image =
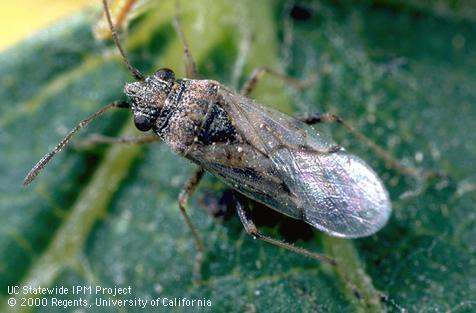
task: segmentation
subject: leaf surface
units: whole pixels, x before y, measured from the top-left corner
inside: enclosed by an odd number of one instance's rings
[[[97,12],[85,12],[54,27],[3,53],[0,58],[0,159],[0,288],[0,312],[74,312],[78,307],[8,307],[7,285],[50,286],[131,286],[132,294],[108,299],[143,298],[149,301],[159,298],[211,299],[212,307],[158,306],[157,311],[264,312],[446,311],[471,312],[476,308],[476,215],[474,211],[476,178],[474,122],[476,115],[476,30],[473,19],[458,19],[426,10],[423,15],[397,7],[337,6],[311,1],[300,5],[309,15],[291,15],[292,4],[275,1],[207,1],[183,3],[183,27],[203,78],[215,79],[236,90],[256,66],[267,66],[300,79],[314,78],[313,84],[298,92],[267,76],[251,97],[288,113],[332,111],[338,113],[404,163],[446,172],[447,178],[425,181],[404,176],[389,168],[364,146],[336,126],[319,126],[317,130],[330,135],[347,149],[365,159],[381,176],[390,193],[394,211],[389,224],[375,236],[352,241],[327,237],[317,231],[302,236],[294,244],[335,257],[340,263],[338,270],[247,237],[236,215],[219,222],[206,213],[226,191],[226,187],[208,174],[189,204],[189,212],[207,247],[200,284],[190,283],[195,253],[193,240],[180,215],[177,204],[178,194],[195,166],[177,157],[164,144],[101,146],[85,149],[74,145],[92,133],[114,136],[138,135],[131,122],[130,112],[110,112],[83,131],[64,152],[60,153],[28,188],[22,188],[22,179],[31,166],[80,120],[114,99],[123,99],[122,86],[131,80],[113,45],[93,39],[91,31]],[[122,39],[133,63],[144,73],[150,74],[161,67],[171,67],[183,76],[183,54],[172,25],[173,1],[147,4],[143,14],[134,19]],[[265,233],[289,239],[300,228],[280,219],[277,226],[272,211],[264,211],[265,221],[257,221]],[[140,312],[139,306],[125,307],[94,307],[97,312]],[[47,300],[84,298],[93,304],[98,294],[46,296]]]

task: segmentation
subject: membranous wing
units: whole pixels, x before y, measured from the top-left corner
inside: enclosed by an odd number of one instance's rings
[[[231,92],[222,87],[219,91],[219,104],[228,115],[237,133],[244,141],[240,147],[242,158],[233,162],[218,159],[205,161],[202,165],[208,170],[242,193],[285,214],[305,221],[311,225],[331,235],[343,237],[360,237],[373,234],[385,225],[391,213],[391,205],[387,191],[376,174],[364,161],[342,149],[336,152],[329,152],[334,144],[303,123],[289,116]],[[223,154],[214,154],[231,156],[235,155],[233,150]],[[223,149],[237,149],[236,146],[226,147]]]

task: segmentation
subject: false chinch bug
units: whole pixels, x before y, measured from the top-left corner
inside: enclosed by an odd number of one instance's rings
[[[242,195],[251,198],[293,218],[300,219],[318,229],[335,236],[351,238],[372,235],[385,225],[391,213],[391,204],[387,191],[374,171],[359,158],[314,131],[308,124],[323,122],[337,122],[366,143],[390,164],[403,172],[414,175],[425,175],[414,169],[404,167],[366,137],[351,127],[338,116],[331,114],[316,115],[298,119],[261,105],[247,98],[263,74],[268,73],[295,84],[291,79],[264,68],[255,70],[239,94],[215,81],[194,79],[197,72],[177,15],[176,28],[184,47],[188,79],[176,79],[173,70],[163,68],[146,78],[131,65],[120,43],[108,9],[107,1],[103,0],[104,8],[114,41],[129,70],[137,82],[126,84],[124,90],[130,102],[121,101],[110,104],[79,123],[53,150],[42,158],[25,177],[24,185],[29,184],[57,152],[64,148],[74,134],[94,119],[112,107],[127,108],[133,112],[135,126],[141,131],[153,131],[156,135],[153,140],[162,140],[177,154],[196,163],[199,167],[179,196],[179,207],[187,225],[191,231],[197,248],[194,277],[199,277],[204,251],[204,246],[185,209],[188,198],[193,192],[206,169]],[[254,237],[289,250],[336,265],[333,259],[286,243],[261,234],[236,196],[238,215],[246,231]]]

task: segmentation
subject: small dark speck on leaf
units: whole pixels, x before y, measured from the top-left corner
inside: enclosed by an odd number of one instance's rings
[[[233,193],[229,188],[217,196],[217,194],[212,192],[206,192],[201,195],[198,200],[200,205],[205,211],[208,214],[216,219],[227,220],[234,215],[236,210],[235,205],[233,198]]]
[[[304,21],[309,20],[312,16],[310,9],[302,5],[295,4],[290,11],[290,16],[295,20],[300,21]]]

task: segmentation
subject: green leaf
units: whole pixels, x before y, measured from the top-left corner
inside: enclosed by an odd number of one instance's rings
[[[315,231],[306,236],[304,231],[294,244],[338,259],[338,269],[254,240],[245,234],[236,215],[219,222],[207,213],[226,191],[226,187],[208,174],[187,208],[207,247],[200,283],[191,283],[195,245],[178,209],[177,196],[195,166],[177,157],[163,143],[144,146],[119,145],[79,149],[76,144],[94,132],[114,136],[139,134],[132,125],[129,112],[111,112],[94,122],[54,159],[28,188],[21,187],[24,176],[34,163],[82,119],[113,100],[123,99],[122,86],[131,80],[113,45],[93,39],[91,31],[98,12],[86,12],[38,34],[0,55],[0,159],[0,304],[0,312],[73,312],[79,308],[19,306],[24,295],[8,295],[8,286],[65,286],[70,294],[45,296],[51,305],[53,298],[76,300],[81,298],[93,303],[99,295],[71,295],[72,286],[131,287],[132,295],[102,296],[103,299],[137,299],[179,298],[212,300],[212,307],[148,307],[147,311],[292,312],[474,311],[476,306],[476,215],[474,211],[476,178],[474,122],[476,115],[476,34],[474,20],[459,21],[436,13],[416,14],[399,7],[383,8],[361,5],[341,7],[319,2],[303,2],[301,6],[311,14],[291,18],[291,3],[275,1],[183,1],[183,28],[203,78],[214,79],[237,90],[256,66],[267,66],[300,79],[316,78],[310,87],[297,91],[268,76],[251,97],[289,113],[331,111],[339,114],[404,163],[424,168],[444,171],[448,177],[427,181],[404,176],[389,168],[374,153],[335,125],[317,128],[369,162],[381,176],[390,192],[394,211],[389,224],[375,236],[356,240],[334,239]],[[122,39],[134,65],[148,75],[161,67],[172,67],[181,77],[184,73],[182,48],[173,27],[174,1],[149,2],[146,12],[135,19]],[[266,221],[259,223],[266,234],[288,238],[303,228],[284,220],[268,223],[276,218],[271,210],[262,211]],[[143,311],[137,307],[94,307],[95,312]],[[16,307],[7,305],[10,297],[18,301]]]

